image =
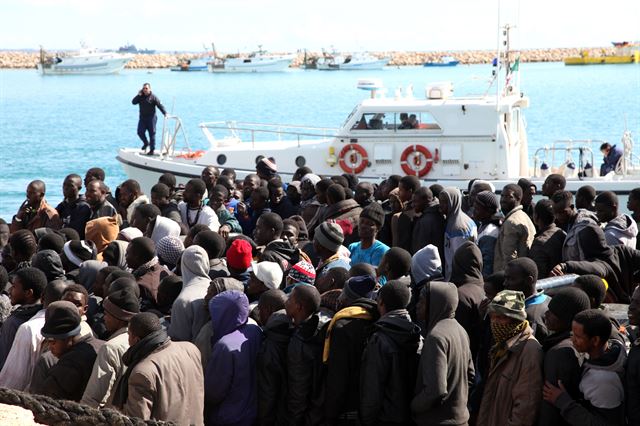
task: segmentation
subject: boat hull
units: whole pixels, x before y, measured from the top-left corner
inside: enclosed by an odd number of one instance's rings
[[[613,56],[591,57],[570,57],[564,59],[564,65],[595,65],[618,64],[633,64],[640,63],[640,52],[633,55],[621,56]]]
[[[423,67],[450,67],[457,66],[459,63],[459,61],[452,61],[454,62],[442,63],[427,62],[423,64]]]
[[[350,70],[354,71],[363,70],[380,70],[384,68],[388,63],[391,59],[386,58],[378,60],[367,62],[354,62],[338,64],[325,63],[316,65],[318,70],[332,71],[339,70]]]
[[[286,71],[292,62],[292,58],[281,58],[283,59],[263,60],[248,62],[242,62],[242,59],[237,60],[237,59],[226,60],[223,65],[216,65],[212,63],[208,63],[208,71],[214,73],[251,73],[274,72],[281,72]]]
[[[132,58],[130,57],[123,57],[121,58],[97,58],[94,60],[78,60],[81,58],[72,58],[73,60],[64,59],[60,62],[55,64],[37,64],[37,68],[40,73],[44,75],[95,75],[114,74],[119,73]]]

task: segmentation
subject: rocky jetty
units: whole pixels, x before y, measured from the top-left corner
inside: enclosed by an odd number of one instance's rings
[[[469,64],[490,63],[495,56],[495,51],[489,51],[474,50],[468,51],[405,52],[401,51],[371,52],[372,55],[379,57],[391,57],[390,66],[408,66],[421,65],[425,62],[438,60],[442,56],[452,56],[460,60],[462,64]],[[565,57],[579,56],[581,51],[586,50],[593,56],[600,56],[606,54],[613,54],[615,49],[598,47],[596,48],[565,48],[543,49],[529,49],[521,51],[521,62],[553,62],[562,61]],[[159,54],[144,54],[136,55],[134,59],[127,64],[126,68],[136,69],[157,68],[166,68],[177,65],[181,62],[193,58],[202,57],[202,54],[177,53],[161,53]],[[39,52],[0,51],[0,68],[34,68],[39,60]],[[303,62],[303,54],[299,52],[291,67],[299,67]],[[321,52],[307,52],[307,57],[321,56]]]

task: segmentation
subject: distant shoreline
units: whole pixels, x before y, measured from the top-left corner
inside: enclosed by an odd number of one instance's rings
[[[436,61],[443,56],[452,56],[460,60],[460,64],[475,64],[490,63],[495,56],[495,51],[487,50],[470,50],[466,51],[434,51],[430,52],[398,51],[370,52],[373,56],[382,57],[392,57],[389,66],[410,66],[420,65],[428,61]],[[581,51],[586,50],[590,55],[595,56],[614,53],[615,49],[611,47],[595,47],[593,48],[564,48],[530,49],[521,50],[521,62],[561,62],[565,57],[579,56]],[[197,54],[176,52],[176,53],[142,54],[136,55],[134,59],[125,67],[129,69],[167,68],[178,65],[182,61],[206,56],[206,53]],[[35,68],[39,60],[39,51],[0,51],[0,69],[26,69]],[[292,68],[300,67],[303,63],[304,53],[300,52],[292,64]],[[321,52],[307,52],[307,56],[321,56]],[[48,55],[54,55],[55,51],[50,51]]]

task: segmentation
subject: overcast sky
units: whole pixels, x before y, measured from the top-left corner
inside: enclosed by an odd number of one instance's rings
[[[518,48],[607,46],[611,41],[640,40],[640,0],[407,0],[401,1],[323,0],[77,0],[0,0],[0,49],[38,48],[39,44],[48,49],[74,49],[84,40],[96,47],[113,49],[130,42],[138,47],[170,51],[197,51],[214,41],[219,51],[228,52],[253,50],[259,44],[272,51],[293,51],[304,48],[315,50],[333,45],[340,50],[415,50],[419,51],[442,50],[495,49],[499,1],[502,22],[508,21],[518,26]]]

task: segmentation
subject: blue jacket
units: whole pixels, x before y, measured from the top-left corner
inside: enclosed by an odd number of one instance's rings
[[[247,324],[249,312],[249,303],[245,294],[237,291],[224,291],[213,298],[208,304],[213,326],[212,351],[206,368],[205,379],[205,425],[252,425],[257,415],[257,358],[262,338],[262,331],[257,325]]]
[[[617,147],[617,145],[613,145],[610,150],[608,154],[604,159],[601,168],[600,175],[603,176],[612,171],[615,171],[616,166],[618,162],[623,155],[623,150]]]

